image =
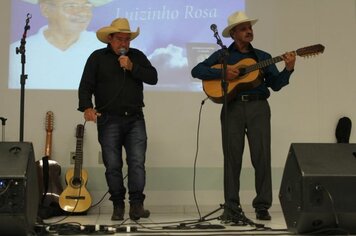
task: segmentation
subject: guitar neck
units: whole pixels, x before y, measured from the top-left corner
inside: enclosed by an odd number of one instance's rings
[[[75,179],[79,179],[81,178],[81,174],[83,159],[83,138],[79,137],[77,138],[76,147],[76,151],[74,167],[74,177]]]
[[[276,57],[268,59],[240,69],[240,76],[242,76],[251,72],[281,61],[283,60],[282,55]],[[317,45],[313,45],[306,47],[297,49],[297,50],[292,52],[296,55],[303,57],[307,56],[316,55],[320,53],[323,53],[325,48],[324,46],[320,44],[315,44]]]
[[[244,68],[243,67],[240,73],[242,75],[244,75],[256,70],[258,70],[262,68],[266,67],[270,65],[275,64],[283,60],[282,56],[279,56],[265,60],[262,61]]]
[[[45,118],[46,124],[45,123],[46,131],[46,136],[45,153],[45,157],[46,155],[49,159],[51,155],[52,138],[53,126],[54,115],[52,111],[47,111],[46,114],[46,120]]]
[[[51,155],[51,153],[52,149],[51,151],[52,141],[52,132],[47,132],[46,137],[45,152],[45,156],[48,156],[50,159]]]

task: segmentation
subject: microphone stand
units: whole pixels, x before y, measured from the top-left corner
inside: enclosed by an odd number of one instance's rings
[[[221,39],[216,29],[214,32],[214,36],[217,40],[217,44],[221,47],[221,51],[220,57],[219,59],[222,66],[221,87],[223,94],[223,106],[224,120],[222,121],[224,126],[223,131],[224,131],[223,142],[223,146],[225,150],[224,155],[224,192],[225,204],[227,198],[226,194],[229,188],[228,180],[229,181],[228,169],[230,157],[229,147],[228,122],[228,86],[229,84],[227,80],[227,61],[229,54],[227,47],[223,44]],[[226,206],[221,204],[221,208],[225,208]]]
[[[221,48],[220,62],[222,65],[222,74],[221,87],[223,92],[224,102],[224,106],[227,101],[227,93],[228,83],[226,79],[227,77],[226,73],[227,67],[227,59],[229,55],[227,48],[222,42],[220,36],[219,36],[217,31],[214,32],[214,37],[216,38],[217,42],[217,43]]]
[[[25,65],[26,61],[25,48],[27,32],[30,29],[29,22],[32,17],[32,15],[28,13],[27,15],[26,22],[24,29],[23,38],[22,36],[20,48],[16,47],[16,54],[21,54],[22,74],[21,72],[20,80],[21,88],[20,109],[20,128],[19,141],[23,143],[24,129],[24,113],[25,93],[25,85],[27,77],[27,74],[25,74]]]
[[[221,85],[223,93],[224,101],[224,112],[225,116],[224,121],[225,130],[224,135],[224,142],[226,142],[227,141],[226,137],[228,137],[227,132],[226,133],[228,123],[227,116],[227,101],[228,103],[227,94],[227,87],[228,85],[226,73],[227,65],[227,59],[229,55],[228,52],[227,48],[222,42],[218,34],[218,32],[214,23],[212,26],[211,24],[211,30],[213,30],[214,34],[214,36],[217,40],[217,44],[221,46],[222,50],[220,51],[222,52],[220,56],[219,60],[222,65],[222,76]],[[220,206],[216,209],[209,213],[199,219],[199,222],[203,222],[208,221],[207,217],[208,217],[217,212],[220,210],[225,208],[224,204],[220,204]],[[227,177],[227,158],[224,158],[224,195],[225,195],[228,188],[228,186],[226,183],[228,178]],[[210,224],[212,225],[205,226],[205,228],[217,229],[221,229],[226,227],[219,225],[214,225]],[[215,217],[217,218],[208,219],[211,220],[216,219],[220,219],[220,217]],[[226,195],[225,198],[226,200]]]

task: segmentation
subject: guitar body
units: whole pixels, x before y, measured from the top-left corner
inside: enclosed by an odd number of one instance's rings
[[[90,195],[86,187],[88,176],[87,171],[82,168],[83,158],[83,142],[84,126],[80,124],[77,125],[76,134],[77,139],[76,146],[76,153],[75,158],[74,168],[70,169],[66,173],[66,180],[67,186],[59,197],[59,204],[61,208],[65,211],[73,213],[82,213],[87,211],[91,206],[92,200]]]
[[[87,211],[90,207],[92,202],[92,199],[90,194],[86,188],[87,181],[88,179],[88,175],[86,170],[81,170],[81,178],[77,179],[74,176],[75,169],[69,169],[66,173],[65,179],[66,179],[67,186],[59,197],[59,201],[60,207],[64,210],[68,212],[83,212]]]
[[[36,161],[36,165],[39,183],[40,197],[40,201],[42,205],[42,206],[47,207],[51,206],[54,203],[58,204],[59,202],[59,195],[63,192],[63,188],[60,180],[61,172],[61,167],[56,161],[52,160],[45,160],[46,156],[41,160]],[[46,178],[48,178],[48,182],[47,184],[48,188],[46,191],[44,178],[46,171],[43,162],[48,161],[48,174]]]
[[[228,78],[228,84],[227,88],[228,100],[230,100],[234,97],[237,92],[253,88],[258,86],[262,82],[258,79],[260,74],[259,70],[255,70],[250,73],[234,78]],[[224,93],[221,84],[221,79],[207,80],[203,80],[203,86],[204,92],[208,95],[210,99],[217,103],[222,103],[224,98]],[[233,65],[227,65],[228,68],[240,70],[257,63],[254,59],[250,58],[246,58]],[[222,64],[217,64],[211,67],[217,69],[222,69]]]
[[[241,73],[235,78],[227,78],[228,85],[227,86],[227,96],[229,102],[238,92],[248,90],[256,87],[262,83],[259,77],[260,73],[260,69],[284,60],[281,55],[273,58],[268,59],[258,62],[251,58],[244,59],[233,65],[227,65],[227,69],[238,69]],[[206,94],[213,102],[218,103],[223,103],[224,99],[224,92],[222,86],[222,79],[206,80],[202,80],[203,89]],[[294,53],[299,56],[303,57],[307,57],[323,53],[325,47],[320,44],[314,45],[298,49]],[[210,67],[217,69],[222,69],[222,64],[217,64]]]
[[[59,195],[62,193],[63,189],[60,178],[61,174],[61,166],[55,161],[50,159],[51,153],[52,140],[53,124],[54,116],[52,111],[48,111],[46,114],[46,137],[45,156],[40,160],[36,161],[36,166],[38,178],[39,190],[39,200],[40,204],[43,208],[52,207],[58,206],[59,200]]]

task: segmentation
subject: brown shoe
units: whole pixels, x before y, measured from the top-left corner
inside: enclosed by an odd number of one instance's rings
[[[125,208],[123,207],[118,206],[114,206],[113,214],[112,215],[111,220],[115,221],[116,220],[123,220],[124,218]]]
[[[143,204],[133,204],[131,205],[130,206],[130,210],[129,215],[131,220],[138,220],[142,217],[143,218],[148,218],[150,215],[150,211],[144,209]]]

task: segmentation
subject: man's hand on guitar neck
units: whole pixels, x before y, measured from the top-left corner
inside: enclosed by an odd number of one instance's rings
[[[91,108],[87,108],[84,112],[84,119],[87,121],[92,121],[96,122],[97,121],[97,117],[102,115],[100,114],[102,113],[98,113],[95,109]]]
[[[290,71],[294,70],[295,63],[296,59],[296,53],[294,52],[287,52],[281,56],[285,62],[285,66],[286,70]]]

